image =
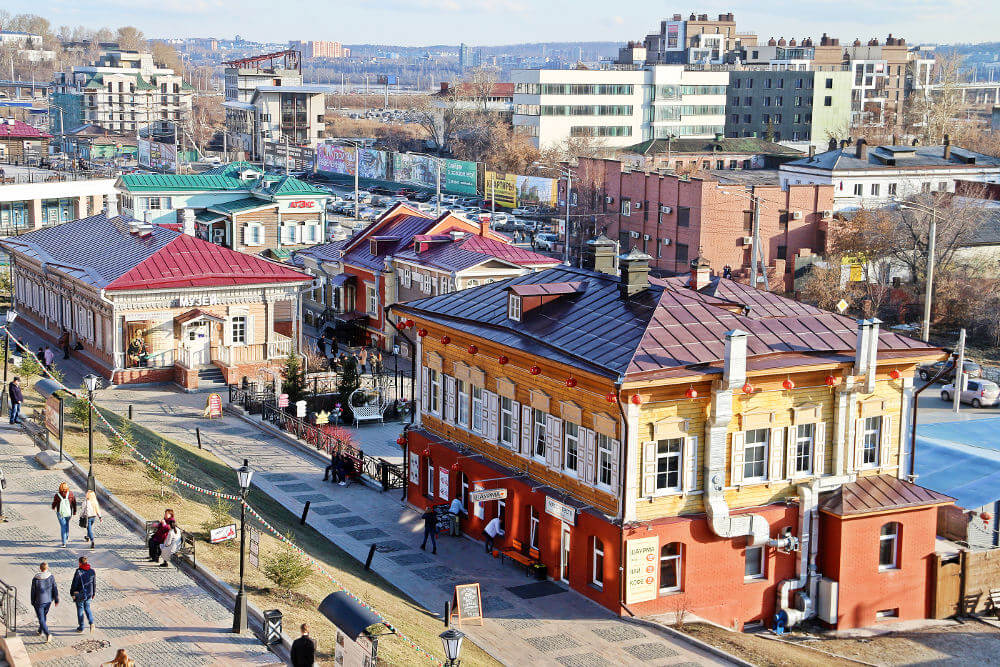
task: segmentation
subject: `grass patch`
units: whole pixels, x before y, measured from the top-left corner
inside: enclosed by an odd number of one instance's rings
[[[144,474],[148,467],[129,456],[123,463],[103,430],[98,432],[95,419],[95,474],[97,479],[137,513],[150,519],[161,517],[165,507],[174,509],[180,526],[198,537],[197,558],[233,587],[238,587],[238,541],[214,545],[207,542],[207,528],[224,513],[213,498],[183,487],[167,485],[165,498],[160,499],[158,485]],[[291,536],[295,543],[334,575],[346,588],[379,611],[392,624],[443,662],[444,657],[439,637],[444,625],[378,574],[365,571],[361,563],[333,545],[312,527],[299,525],[298,517],[258,489],[251,489],[247,501],[281,533]],[[312,636],[318,641],[318,660],[332,664],[336,635],[333,625],[316,611],[319,601],[338,588],[315,570],[291,593],[280,588],[259,570],[247,565],[246,587],[251,600],[259,609],[282,609],[285,633],[296,638],[300,622],[310,622]],[[161,449],[169,452],[177,467],[177,476],[194,485],[231,494],[239,492],[235,471],[208,451],[170,440],[134,422],[131,429],[137,449],[153,461]],[[428,659],[391,635],[379,642],[379,663],[395,665],[428,664]],[[66,451],[84,466],[88,455],[86,428],[72,422],[67,410],[64,446]],[[500,664],[474,644],[467,642],[463,646],[463,665],[495,665]],[[281,545],[274,537],[262,531],[260,546],[261,567],[268,556],[277,553]],[[26,382],[24,407],[26,416],[42,406],[42,400]],[[124,419],[109,411],[102,411],[116,429]]]

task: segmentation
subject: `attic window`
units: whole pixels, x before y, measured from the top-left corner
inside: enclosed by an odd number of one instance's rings
[[[508,300],[508,318],[514,321],[521,322],[521,314],[522,300],[520,296],[516,294],[510,293]]]

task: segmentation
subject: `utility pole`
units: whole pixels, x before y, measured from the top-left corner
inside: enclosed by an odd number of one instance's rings
[[[565,219],[564,248],[564,263],[570,266],[569,257],[570,233],[570,210],[571,188],[571,170],[567,167],[565,174],[567,187],[566,196]]]
[[[284,148],[285,156],[284,154],[285,175],[287,176],[289,173],[289,165],[288,167],[289,159],[289,147],[288,138],[286,134],[284,137]]]
[[[958,347],[958,356],[955,371],[955,375],[953,397],[953,410],[956,414],[959,413],[962,391],[964,391],[966,382],[964,369],[966,328],[960,329]]]
[[[924,311],[921,332],[921,339],[926,343],[929,338],[929,331],[933,290],[933,279],[935,263],[936,229],[936,222],[937,214],[933,209],[929,211],[931,217],[930,221],[928,245],[927,272],[925,290],[925,296]]]
[[[439,159],[435,159],[437,168],[436,171],[436,213],[439,218],[441,214],[441,169],[442,161]]]

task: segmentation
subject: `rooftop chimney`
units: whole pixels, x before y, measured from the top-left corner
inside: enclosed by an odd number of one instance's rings
[[[184,235],[195,236],[195,214],[193,209],[189,208],[183,208],[178,211],[181,224],[181,230]]]
[[[867,159],[867,143],[865,139],[859,138],[856,142],[856,158],[862,160]]]
[[[634,247],[630,252],[619,257],[620,271],[620,289],[625,297],[631,297],[648,288],[649,263],[652,258]]]
[[[611,275],[616,275],[615,262],[615,243],[603,234],[586,242],[583,253],[583,268]]]
[[[951,154],[951,149],[950,136],[945,133],[943,143],[943,157],[945,161],[950,160]]]
[[[811,161],[815,156],[816,150],[816,149],[815,145],[811,144],[808,148],[808,156]]]
[[[724,388],[731,389],[744,385],[746,378],[747,333],[737,328],[726,333],[724,356],[723,382]]]
[[[875,384],[875,373],[877,365],[877,354],[880,320],[874,318],[870,320],[858,320],[858,330],[855,354],[854,375],[864,376],[866,394],[874,392]]]
[[[692,289],[697,290],[703,289],[711,284],[711,271],[709,261],[700,255],[691,261],[691,269],[689,282],[688,286]]]
[[[484,216],[479,222],[479,236],[483,237],[487,237],[490,223],[489,219]]]

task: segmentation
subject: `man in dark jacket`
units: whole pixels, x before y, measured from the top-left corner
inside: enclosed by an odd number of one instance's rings
[[[45,641],[49,643],[51,634],[47,625],[47,614],[52,604],[59,605],[58,589],[53,574],[49,571],[47,562],[42,562],[39,567],[39,571],[32,580],[30,592],[31,603],[36,612],[39,624],[38,634],[46,637]]]
[[[89,623],[90,633],[94,632],[94,621],[91,609],[91,600],[96,596],[96,574],[87,561],[87,557],[79,557],[79,565],[73,578],[70,590],[70,594],[76,605],[78,621],[77,633],[82,633],[85,614]]]
[[[292,667],[313,667],[315,659],[316,643],[309,635],[309,626],[306,622],[301,625],[301,636],[292,643],[290,654],[291,660]]]
[[[10,403],[9,424],[21,423],[20,415],[20,411],[23,400],[23,395],[21,390],[19,377],[14,377],[8,388],[9,392]]]
[[[433,549],[431,553],[436,554],[436,541],[437,519],[437,515],[432,506],[427,508],[425,512],[421,517],[424,521],[424,538],[420,548],[424,551],[429,536],[431,540]]]

